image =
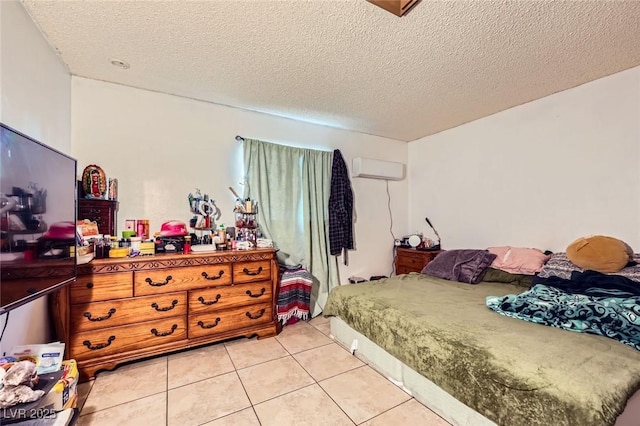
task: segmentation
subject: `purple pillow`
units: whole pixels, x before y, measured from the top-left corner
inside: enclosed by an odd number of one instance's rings
[[[465,283],[476,284],[480,282],[486,270],[497,256],[497,255],[485,250],[465,249],[459,250],[451,250],[445,251],[439,254],[423,268],[422,273],[427,275]]]

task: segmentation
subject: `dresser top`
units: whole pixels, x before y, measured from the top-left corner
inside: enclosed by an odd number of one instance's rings
[[[116,258],[95,259],[84,265],[78,265],[78,274],[101,273],[143,270],[163,268],[193,266],[222,263],[235,262],[241,262],[265,260],[270,260],[275,258],[276,249],[272,248],[259,248],[248,250],[230,250],[202,253],[193,253],[188,254],[178,253],[163,253],[150,256],[143,256]]]

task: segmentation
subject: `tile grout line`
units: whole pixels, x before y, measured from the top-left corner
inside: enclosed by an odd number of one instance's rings
[[[287,355],[275,358],[271,360],[260,362],[256,364],[238,369],[231,356],[225,344],[221,342],[232,364],[233,370],[225,373],[221,373],[214,376],[199,380],[169,389],[169,356],[165,356],[165,372],[166,370],[165,390],[147,395],[127,401],[89,413],[83,414],[85,416],[104,411],[157,395],[164,392],[165,398],[165,424],[169,425],[169,400],[168,396],[169,390],[179,389],[179,388],[230,373],[233,371],[241,384],[256,418],[261,426],[263,424],[258,417],[255,407],[248,395],[245,387],[237,371],[258,365],[284,358],[288,356],[292,358],[312,379],[313,383],[260,402],[259,404],[316,384],[322,389],[317,380],[303,367],[289,350],[274,336],[279,345],[281,345],[287,354]],[[327,346],[336,342],[313,325],[308,324],[314,329],[332,341],[328,343],[311,348],[294,353],[297,354]],[[92,391],[98,377],[95,377],[83,404],[83,409]],[[219,418],[223,418],[243,410],[250,407],[247,407]],[[340,406],[329,396],[330,399],[337,405],[340,410],[344,412]],[[82,409],[78,414],[78,418],[82,416]],[[348,415],[346,416],[355,424]],[[218,420],[214,419],[209,421]]]
[[[290,357],[310,376],[314,383],[309,384],[293,390],[283,393],[283,394],[274,396],[263,401],[261,401],[257,404],[253,404],[249,398],[255,414],[255,405],[258,405],[297,391],[313,385],[315,384],[320,385],[317,381],[298,361],[294,356],[294,354],[287,349],[284,344],[277,339],[278,336],[273,336],[276,340],[283,348],[287,352],[286,356],[276,358],[272,360],[266,361],[254,365],[258,365],[284,358]],[[334,343],[332,342],[325,345],[322,345],[297,352],[294,352],[297,354],[316,349]],[[253,365],[242,368],[244,369],[253,367]],[[257,414],[256,412],[256,417],[258,417]],[[310,325],[314,328],[314,326]],[[244,389],[244,383],[243,386]]]
[[[339,410],[343,412],[346,417],[355,425],[356,425],[355,421],[347,414],[337,401],[332,398],[317,380],[313,377],[309,371],[308,372],[292,354],[291,356],[305,372],[314,380],[314,384],[318,386],[327,397],[337,406]],[[307,350],[313,350],[322,347],[330,345],[328,344],[326,345],[322,345],[315,348],[309,349]],[[330,377],[336,377],[346,372],[343,372]],[[306,351],[301,351],[299,354]],[[347,370],[352,371],[353,369]],[[322,380],[329,379],[326,378]],[[334,342],[329,343],[333,344]],[[308,385],[307,387],[312,385]]]
[[[165,399],[165,425],[168,426],[169,424],[169,399],[168,395],[169,391],[169,356],[167,356],[166,359],[166,378]]]
[[[410,398],[393,406],[370,418],[365,420],[361,423],[357,423],[350,417],[348,415],[342,408],[338,402],[333,399],[326,391],[318,381],[317,383],[323,391],[347,416],[355,425],[363,424],[374,419],[391,410],[409,402],[415,399],[412,394],[410,394],[374,368],[367,362],[357,356],[356,358],[364,364],[362,365],[343,372],[326,378],[321,381],[324,381],[330,379],[355,370],[364,367],[368,367],[401,390],[410,397]],[[339,347],[349,353],[352,353],[348,349],[340,344],[334,339],[332,337],[332,343],[335,343]],[[354,356],[356,355],[352,354]]]
[[[243,389],[243,390],[253,412],[255,417],[258,421],[259,425],[263,425],[259,418],[255,409],[254,405],[249,396],[245,386],[238,372],[238,370],[225,344],[224,346],[225,350],[234,368],[234,372]],[[234,414],[245,409],[247,408],[244,408],[228,415]]]
[[[444,419],[437,413],[415,398],[415,396],[399,386],[371,365],[369,361],[361,358],[353,353],[353,355],[358,359],[365,365],[370,367],[374,371],[393,384],[412,398],[399,404],[396,407],[408,402],[414,400],[441,419],[451,426],[453,426]],[[330,337],[336,344],[347,352],[352,353],[346,346],[342,345],[339,341],[332,337]],[[376,417],[375,415],[372,419]]]
[[[136,398],[116,404],[112,406],[106,407],[99,410],[96,410],[89,413],[83,414],[78,417],[85,416],[86,416],[105,411],[118,407],[137,401],[154,396],[164,393],[166,394],[168,392],[164,391],[160,391],[151,394]]]

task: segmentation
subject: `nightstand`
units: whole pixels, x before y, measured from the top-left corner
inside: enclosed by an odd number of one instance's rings
[[[396,247],[395,267],[396,275],[405,274],[411,272],[421,272],[423,268],[442,251],[437,251],[419,250],[411,248]]]

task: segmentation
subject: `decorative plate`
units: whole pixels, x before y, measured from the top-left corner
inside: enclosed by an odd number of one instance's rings
[[[105,173],[98,165],[90,165],[84,168],[82,178],[82,182],[85,198],[104,199],[107,191],[107,182]]]

